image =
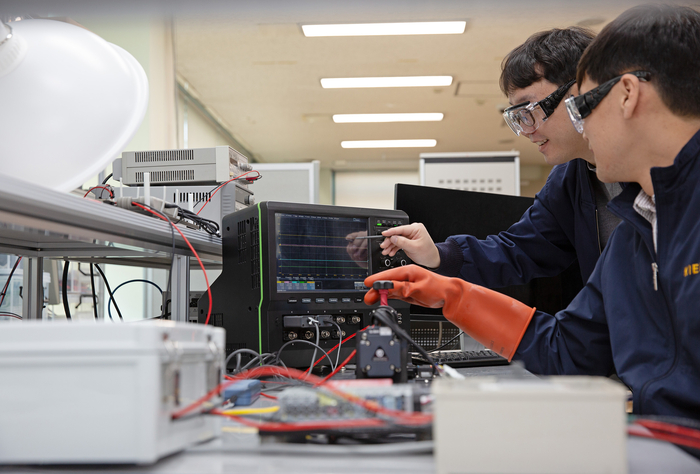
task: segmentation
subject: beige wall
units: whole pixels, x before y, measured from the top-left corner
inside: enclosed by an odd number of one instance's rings
[[[91,31],[108,41],[125,49],[139,62],[144,69],[149,81],[149,104],[142,124],[125,151],[172,149],[177,147],[176,106],[175,83],[173,55],[172,26],[170,20],[115,20],[88,18],[75,20]],[[161,300],[160,293],[151,286],[139,282],[122,287],[115,297],[126,320],[157,316],[160,312]],[[104,269],[113,289],[123,282],[134,279],[146,279],[154,282],[164,289],[167,283],[167,271],[115,265],[105,265]],[[98,176],[85,183],[90,186],[98,184]],[[106,175],[111,173],[111,164],[106,171]],[[102,306],[105,311],[107,300],[104,300]]]
[[[544,185],[552,167],[545,164],[543,165],[521,165],[520,171],[521,185],[521,196],[534,197],[536,193],[540,191]]]
[[[398,183],[413,184],[419,184],[419,171],[378,171],[336,171],[328,174],[321,173],[322,182],[321,186],[323,190],[323,180],[332,179],[331,203],[338,205],[390,209],[394,209],[394,184]],[[552,167],[545,165],[521,165],[520,169],[521,185],[521,196],[533,197],[543,186]]]

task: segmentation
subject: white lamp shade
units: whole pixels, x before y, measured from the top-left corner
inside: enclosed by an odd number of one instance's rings
[[[62,191],[70,191],[101,172],[130,142],[144,117],[148,102],[148,81],[143,68],[129,53],[82,28],[64,22],[48,20],[23,20],[12,24],[14,36],[8,41],[18,41],[25,48],[22,59],[12,67],[0,66],[0,173]],[[0,45],[0,56],[9,45]]]

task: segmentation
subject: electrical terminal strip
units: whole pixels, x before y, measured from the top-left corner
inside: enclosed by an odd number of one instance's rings
[[[301,422],[305,421],[363,419],[374,418],[375,414],[358,405],[331,393],[307,387],[293,387],[287,389],[278,396],[279,410],[273,417],[276,421],[289,422]],[[420,406],[420,398],[424,393],[417,393],[424,388],[406,384],[380,385],[362,385],[354,387],[350,385],[335,385],[329,382],[329,386],[333,386],[345,392],[367,401],[371,401],[383,408],[413,413],[416,405]]]

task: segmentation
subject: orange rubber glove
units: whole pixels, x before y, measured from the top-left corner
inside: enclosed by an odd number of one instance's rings
[[[416,265],[411,265],[392,269],[372,275],[363,282],[369,289],[376,280],[392,280],[395,288],[389,290],[389,298],[402,300],[412,304],[433,308],[443,307],[443,315],[463,331],[482,344],[510,361],[516,350],[535,311],[522,303],[505,295],[465,281],[457,278],[450,278],[439,275]],[[365,304],[374,304],[379,298],[379,293],[371,288],[364,298]]]

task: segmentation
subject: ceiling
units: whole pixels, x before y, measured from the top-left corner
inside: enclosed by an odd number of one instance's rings
[[[442,152],[520,150],[522,164],[541,165],[545,163],[533,144],[512,134],[499,113],[507,103],[498,86],[502,57],[533,33],[550,28],[583,25],[599,31],[606,23],[639,0],[271,0],[121,0],[117,2],[86,0],[4,0],[0,14],[36,12],[75,17],[92,15],[131,18],[147,16],[172,16],[177,77],[259,162],[272,162],[320,160],[323,167],[335,169],[417,169],[420,152]],[[460,35],[304,38],[300,25],[307,24],[427,21],[468,20],[466,32]],[[385,89],[322,89],[321,77],[417,76],[421,75],[451,75],[454,79],[451,86]],[[367,124],[335,124],[330,116],[340,113],[385,113],[390,112],[444,112],[443,122]],[[344,140],[409,139],[436,139],[438,145],[432,148],[342,149],[339,143]]]
[[[504,123],[500,112],[508,104],[498,85],[502,57],[536,31],[579,24],[597,30],[635,2],[624,1],[537,1],[461,1],[429,1],[339,2],[293,1],[271,4],[262,2],[240,9],[196,16],[180,15],[175,22],[176,67],[181,82],[186,82],[201,101],[221,118],[228,129],[261,162],[321,160],[322,166],[338,169],[415,169],[420,152],[440,152],[520,150],[522,164],[544,164],[542,157],[528,140],[516,137]],[[425,21],[468,20],[466,32],[458,35],[305,38],[301,24]],[[414,76],[451,74],[454,83],[446,87],[430,87],[358,89],[322,89],[319,79],[329,77]],[[332,113],[394,113],[398,112],[442,112],[445,120],[437,122],[369,124],[339,124],[332,122]],[[437,139],[437,146],[430,148],[342,149],[339,143],[344,140],[407,139],[414,138]]]

